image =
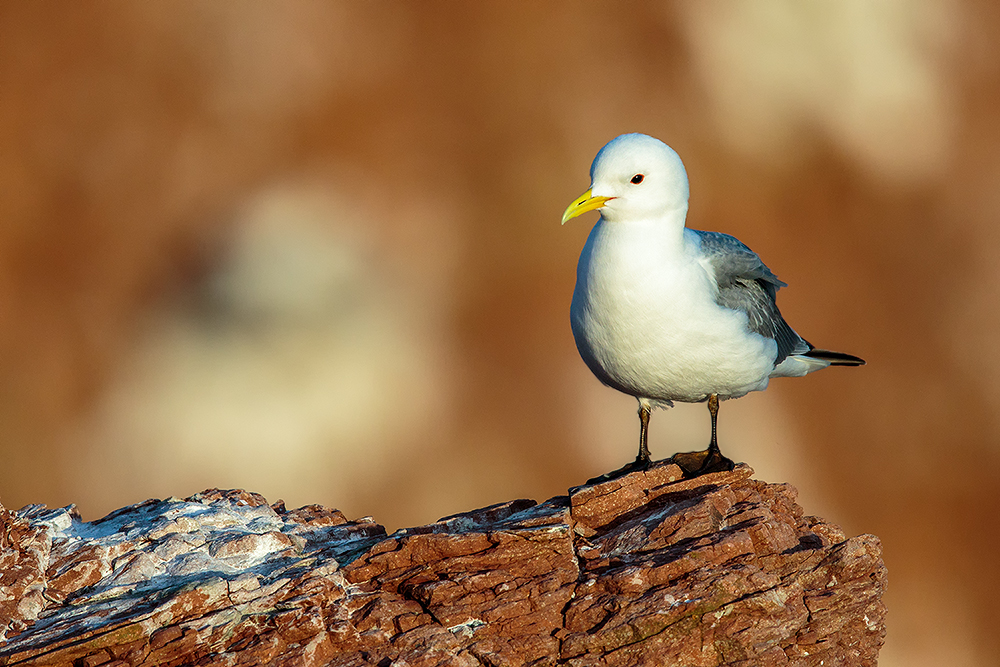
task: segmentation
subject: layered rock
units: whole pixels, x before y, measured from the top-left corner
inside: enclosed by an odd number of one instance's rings
[[[190,498],[147,501],[86,524],[69,508],[50,510],[33,505],[18,512],[0,511],[0,665],[402,665],[521,665],[874,665],[884,636],[882,593],[887,579],[877,538],[868,535],[847,539],[839,528],[802,512],[793,487],[753,481],[748,466],[685,481],[676,465],[663,464],[610,482],[578,488],[543,503],[512,501],[390,534],[369,518],[348,522],[340,512],[313,505],[290,511],[248,491],[207,491]]]

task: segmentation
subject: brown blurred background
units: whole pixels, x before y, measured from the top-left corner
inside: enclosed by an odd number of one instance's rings
[[[247,488],[295,506],[318,502],[398,528],[515,497],[547,498],[635,456],[635,401],[599,385],[577,356],[567,319],[576,261],[595,214],[560,228],[563,208],[587,187],[590,161],[604,142],[625,131],[644,131],[668,142],[684,157],[691,180],[690,226],[737,234],[789,284],[778,302],[795,328],[816,344],[864,356],[867,368],[829,370],[722,406],[720,436],[727,454],[750,463],[762,479],[794,483],[806,511],[882,538],[890,574],[888,639],[882,666],[997,665],[1000,432],[1000,270],[996,262],[1000,200],[1000,8],[989,1],[742,2],[685,3],[457,2],[364,3],[290,2],[0,3],[0,503],[77,504],[86,519],[149,497],[185,496],[210,486]],[[683,406],[653,415],[650,444],[656,457],[705,445],[709,421],[704,406]]]

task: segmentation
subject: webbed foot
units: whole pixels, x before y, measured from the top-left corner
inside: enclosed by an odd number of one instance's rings
[[[589,479],[586,484],[591,485],[606,482],[624,476],[633,472],[648,470],[652,463],[651,459],[640,455],[632,462],[620,468],[596,477]]]
[[[710,448],[705,450],[692,452],[683,452],[674,454],[668,461],[672,462],[680,467],[684,473],[684,477],[688,479],[715,472],[732,471],[735,467],[735,462],[721,454],[718,449]]]

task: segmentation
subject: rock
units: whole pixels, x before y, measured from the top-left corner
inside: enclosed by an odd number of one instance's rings
[[[0,665],[411,665],[790,665],[875,665],[884,634],[882,595],[887,577],[877,538],[869,535],[847,539],[838,527],[802,514],[793,487],[753,481],[748,466],[688,480],[670,463],[615,480],[579,488],[540,504],[520,499],[388,534],[370,518],[349,522],[340,512],[313,505],[290,511],[249,492],[210,490],[186,499],[150,500],[86,524],[71,508],[51,510],[33,505],[18,512],[0,511]]]

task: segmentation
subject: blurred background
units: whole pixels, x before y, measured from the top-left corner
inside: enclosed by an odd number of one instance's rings
[[[1000,6],[987,0],[951,1],[531,3],[499,2],[0,3],[0,503],[77,504],[86,520],[149,497],[186,496],[208,487],[247,488],[292,506],[321,503],[398,528],[520,496],[543,500],[634,458],[638,428],[635,400],[599,385],[578,357],[567,320],[577,258],[596,213],[559,227],[561,213],[589,184],[589,165],[600,146],[622,132],[640,131],[662,138],[684,157],[691,181],[690,227],[735,233],[789,284],[778,301],[790,323],[814,344],[863,356],[870,365],[773,382],[768,391],[722,405],[719,436],[728,455],[751,463],[760,479],[795,484],[806,512],[882,538],[890,578],[888,632],[882,666],[997,665],[1000,435],[1000,271],[997,260],[1000,203]],[[706,446],[710,424],[704,405],[684,405],[652,416],[651,445],[655,458]]]

